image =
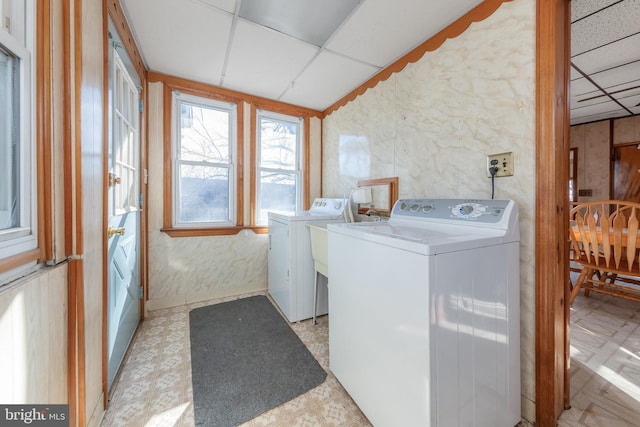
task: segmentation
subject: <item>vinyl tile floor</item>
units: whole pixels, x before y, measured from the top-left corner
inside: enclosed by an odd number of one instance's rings
[[[601,295],[593,294],[588,298],[579,295],[571,309],[571,340],[572,364],[570,372],[572,408],[563,413],[558,423],[559,427],[591,426],[595,427],[640,426],[640,308],[640,304]],[[228,301],[237,298],[227,298],[150,312],[135,337],[112,392],[108,409],[102,421],[101,427],[117,427],[194,426],[192,395],[188,311],[201,306]],[[325,383],[308,392],[245,423],[244,427],[271,426],[321,426],[358,427],[371,425],[328,369],[328,316],[320,316],[315,327],[310,320],[290,325],[328,373]]]
[[[189,311],[201,306],[228,301],[237,298],[228,298],[150,312],[140,326],[121,370],[102,423],[102,427],[117,427],[194,426],[189,333]],[[310,320],[291,324],[294,330],[328,374],[326,381],[318,387],[243,424],[244,427],[272,426],[372,426],[328,369],[329,360],[328,345],[328,316],[320,316],[316,326]]]
[[[570,339],[571,352],[570,383],[571,409],[564,411],[559,420],[558,427],[636,427],[640,426],[640,302],[635,302],[593,292],[587,298],[581,292],[575,300],[571,308],[570,318],[571,322]]]

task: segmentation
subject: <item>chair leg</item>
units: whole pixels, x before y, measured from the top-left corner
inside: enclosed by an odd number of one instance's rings
[[[576,297],[580,289],[583,285],[587,277],[591,277],[593,275],[593,271],[588,268],[584,268],[580,275],[571,289],[570,304],[572,304]],[[585,295],[587,295],[587,289],[585,289]]]
[[[317,308],[317,298],[318,282],[318,278],[319,272],[315,270],[314,285],[314,290],[313,307],[314,305],[313,312],[313,325],[317,324],[316,320]]]
[[[608,273],[600,271],[601,270],[591,270],[591,274],[588,276],[591,280],[595,275],[597,278],[598,282],[605,280]],[[585,282],[587,283],[583,286],[584,288],[584,294],[587,298],[590,296],[590,292],[593,287],[593,283],[591,282]],[[598,285],[599,288],[602,285]]]

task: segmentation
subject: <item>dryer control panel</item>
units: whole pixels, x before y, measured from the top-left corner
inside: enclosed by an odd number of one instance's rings
[[[341,215],[345,208],[346,203],[346,199],[334,198],[315,198],[310,208],[309,213],[312,215]]]

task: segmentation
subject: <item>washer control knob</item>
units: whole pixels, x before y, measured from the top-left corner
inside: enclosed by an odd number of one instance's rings
[[[413,204],[410,206],[410,210],[413,212],[416,212],[421,207],[417,204]]]
[[[400,210],[403,211],[407,211],[409,207],[408,203],[404,202],[401,202],[400,206]]]
[[[468,215],[472,213],[474,211],[474,207],[471,205],[464,205],[460,207],[460,213],[464,215]]]
[[[422,212],[427,213],[431,212],[433,209],[434,208],[432,204],[427,204],[422,207]]]

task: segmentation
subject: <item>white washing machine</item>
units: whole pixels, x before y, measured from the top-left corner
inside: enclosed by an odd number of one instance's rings
[[[313,307],[314,297],[314,281],[315,273],[311,249],[310,234],[306,225],[310,223],[321,223],[344,222],[343,214],[346,200],[333,198],[316,198],[309,211],[302,211],[291,214],[285,214],[274,212],[268,212],[269,243],[268,254],[268,292],[290,322],[295,322],[311,318],[314,313]],[[318,315],[328,313],[327,281],[323,276],[318,283]]]
[[[389,222],[328,225],[329,275],[331,279],[329,330],[330,369],[369,419],[375,426],[512,427],[521,420],[519,278],[519,235],[518,210],[514,202],[502,200],[404,199],[395,203]]]

